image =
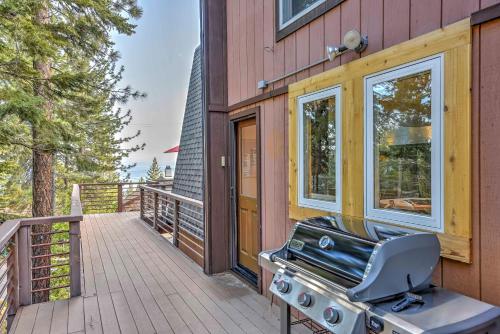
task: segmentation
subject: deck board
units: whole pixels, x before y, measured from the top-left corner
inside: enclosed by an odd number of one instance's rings
[[[82,296],[63,301],[45,303],[21,308],[15,318],[11,333],[28,334],[66,333],[70,334],[89,333],[124,333],[128,334],[149,333],[174,333],[178,334],[201,333],[247,333],[258,334],[279,333],[279,313],[276,306],[272,306],[266,298],[258,294],[231,274],[206,276],[198,265],[183,254],[160,235],[149,228],[140,220],[137,213],[86,215],[81,227],[82,239]],[[294,326],[294,333],[311,333],[303,326]]]
[[[33,331],[34,326],[39,305],[31,305],[21,309],[20,318],[16,328],[16,333],[32,333]]]
[[[69,300],[59,300],[54,303],[52,314],[52,320],[50,328],[50,334],[63,334],[68,333],[68,326],[69,314],[68,310],[69,304]],[[42,310],[42,305],[40,305],[38,310],[37,319],[40,314]],[[35,324],[35,329],[37,329],[37,324]]]
[[[70,299],[69,303],[68,312],[68,333],[74,333],[83,332],[85,329],[84,308],[84,304],[83,297],[77,297]]]
[[[51,329],[52,317],[55,303],[48,302],[50,303],[43,303],[38,306],[38,311],[36,315],[33,331],[34,334],[49,334]]]

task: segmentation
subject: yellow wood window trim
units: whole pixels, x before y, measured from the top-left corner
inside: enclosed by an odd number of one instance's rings
[[[467,263],[471,263],[471,239],[472,235],[471,216],[471,54],[471,39],[470,20],[466,19],[451,25],[346,64],[290,85],[289,91],[289,217],[296,220],[332,213],[298,206],[297,185],[298,180],[297,160],[298,154],[297,139],[297,97],[340,84],[342,97],[342,214],[363,218],[364,212],[364,77],[385,70],[441,53],[444,54],[444,131],[443,154],[444,168],[444,232],[438,234],[442,248],[442,256]]]

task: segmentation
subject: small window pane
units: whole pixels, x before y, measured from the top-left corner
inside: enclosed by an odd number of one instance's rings
[[[240,147],[239,162],[241,171],[240,172],[240,195],[252,198],[257,198],[257,150],[256,129],[256,125],[250,125],[241,127],[240,140]]]
[[[428,216],[432,215],[431,194],[431,146],[432,135],[431,112],[431,70],[378,83],[373,86],[374,144],[374,192],[375,208],[406,212]]]
[[[290,20],[302,12],[307,10],[312,6],[320,2],[322,2],[325,0],[282,0],[282,24],[286,24]]]
[[[303,104],[303,136],[304,140],[303,144],[304,160],[304,198],[325,201],[336,202],[336,148],[336,96],[331,96],[326,98],[309,102]]]

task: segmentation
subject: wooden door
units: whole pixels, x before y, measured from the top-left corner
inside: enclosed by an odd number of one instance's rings
[[[258,261],[258,254],[260,251],[260,230],[257,200],[258,188],[257,190],[258,180],[257,173],[258,167],[257,135],[256,120],[254,119],[237,122],[237,229],[237,245],[238,265],[257,274],[259,270]]]

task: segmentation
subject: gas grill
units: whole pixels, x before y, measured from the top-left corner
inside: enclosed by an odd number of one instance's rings
[[[259,256],[259,265],[274,274],[269,290],[281,300],[281,334],[290,333],[291,324],[290,307],[294,307],[309,318],[333,333],[389,333],[393,334],[414,333],[500,333],[500,308],[482,302],[432,285],[431,278],[440,256],[440,245],[435,233],[421,233],[376,222],[338,215],[340,216],[319,217],[296,223],[286,244],[280,250],[264,251]]]

